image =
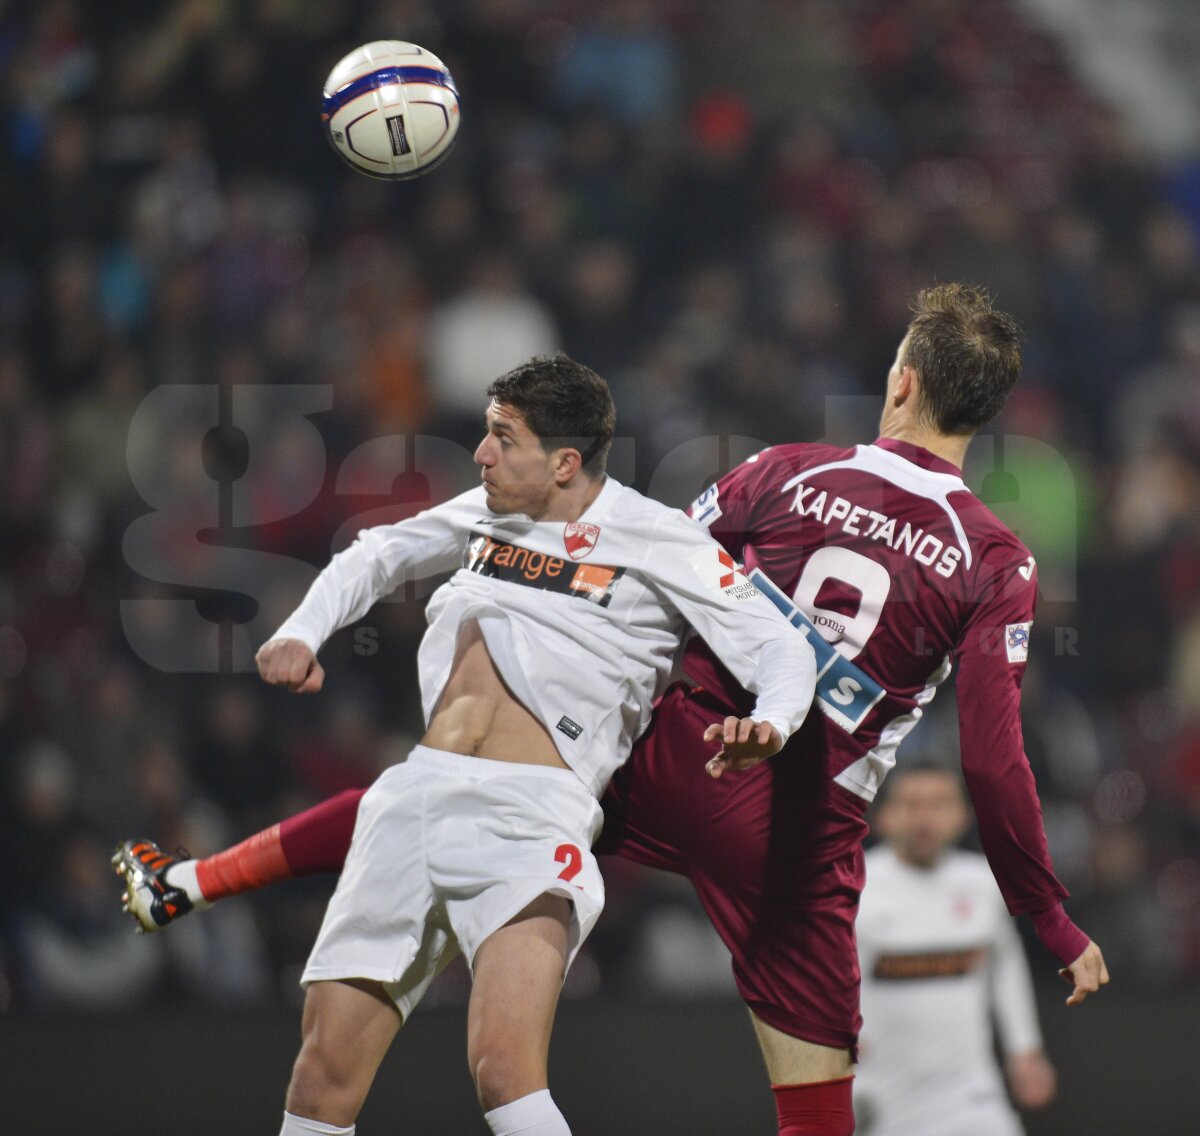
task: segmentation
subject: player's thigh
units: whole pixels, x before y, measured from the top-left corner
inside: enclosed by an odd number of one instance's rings
[[[554,1016],[568,960],[573,915],[570,902],[557,894],[542,894],[510,921],[487,937],[475,952],[473,964],[473,984],[468,1013],[468,1060],[478,1082],[487,1078],[480,1066],[491,1064],[493,1082],[531,1076],[537,1081],[543,1080]],[[538,1085],[523,1086],[526,1091],[535,1091]],[[505,1067],[496,1073],[497,1063]]]
[[[828,1049],[854,1051],[861,1022],[859,1007],[860,976],[853,929],[858,902],[857,865],[861,854],[854,850],[820,870],[798,871],[794,863],[780,866],[788,882],[785,887],[771,877],[777,865],[768,861],[761,872],[720,864],[714,866],[698,858],[691,868],[691,879],[707,915],[730,953],[737,991],[756,1018],[782,1035]],[[736,857],[737,843],[731,840],[728,854]],[[754,848],[758,839],[751,835],[746,842]]]
[[[687,873],[713,926],[731,953],[738,990],[753,1013],[778,1031],[825,1048],[849,1051],[857,1041],[859,979],[852,925],[862,884],[861,846],[862,804],[844,801],[816,761],[799,752],[714,781],[702,771],[706,754],[695,744],[711,714],[694,699],[677,692],[660,703],[652,732],[642,738],[632,761],[613,781],[620,817],[616,851],[642,863]],[[613,850],[607,827],[611,821],[610,796],[606,800],[606,833],[599,850]]]

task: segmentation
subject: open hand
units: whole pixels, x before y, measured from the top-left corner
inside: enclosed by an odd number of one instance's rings
[[[705,742],[722,742],[722,747],[706,765],[706,771],[714,778],[718,778],[727,770],[739,771],[749,768],[778,752],[783,747],[783,739],[778,730],[769,722],[756,722],[752,719],[729,716],[721,723],[714,723],[707,727],[703,736]]]

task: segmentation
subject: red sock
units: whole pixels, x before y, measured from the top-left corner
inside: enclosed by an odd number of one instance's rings
[[[228,849],[196,863],[196,881],[206,900],[214,901],[293,877],[331,872],[340,873],[349,849],[359,802],[365,790],[348,790],[257,834]]]
[[[855,1126],[852,1104],[852,1084],[855,1077],[851,1076],[828,1081],[790,1085],[772,1085],[776,1100],[780,1136],[852,1136]]]
[[[291,873],[280,846],[280,825],[276,824],[223,851],[196,863],[196,881],[205,899],[214,901],[266,886],[270,883],[291,877]]]

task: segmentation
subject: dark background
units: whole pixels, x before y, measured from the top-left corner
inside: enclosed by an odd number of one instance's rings
[[[58,1136],[79,1132],[107,1136],[154,1128],[180,1136],[208,1136],[211,1132],[274,1133],[281,1117],[280,1094],[287,1080],[299,1034],[295,1016],[267,1014],[151,1013],[139,1016],[134,1029],[127,1018],[40,1018],[0,1032],[0,1055],[6,1078],[6,1122],[16,1130]],[[634,1133],[662,1136],[769,1136],[777,1130],[768,1081],[742,1007],[728,1000],[603,998],[562,1008],[555,1030],[550,1072],[555,1096],[577,1136]],[[1195,1131],[1194,1059],[1186,1044],[1200,1008],[1196,995],[1134,997],[1119,989],[1093,1007],[1083,1025],[1054,998],[1041,1000],[1048,1045],[1058,1064],[1062,1090],[1054,1106],[1026,1118],[1028,1136],[1121,1136],[1151,1132],[1159,1136],[1187,1136]],[[485,1133],[465,1065],[462,1013],[440,1008],[415,1015],[385,1060],[359,1123],[359,1132],[417,1132],[431,1136]]]

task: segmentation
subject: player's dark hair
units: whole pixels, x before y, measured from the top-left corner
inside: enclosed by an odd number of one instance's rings
[[[994,308],[987,292],[978,286],[950,283],[921,290],[914,304],[903,362],[915,368],[921,380],[918,416],[945,435],[973,434],[999,413],[1021,370],[1020,330],[1011,316]]]
[[[584,472],[593,478],[603,474],[608,453],[615,433],[616,415],[614,403],[606,381],[591,369],[562,353],[551,356],[535,357],[492,382],[486,392],[489,397],[518,412],[546,450],[569,446],[580,451]]]

